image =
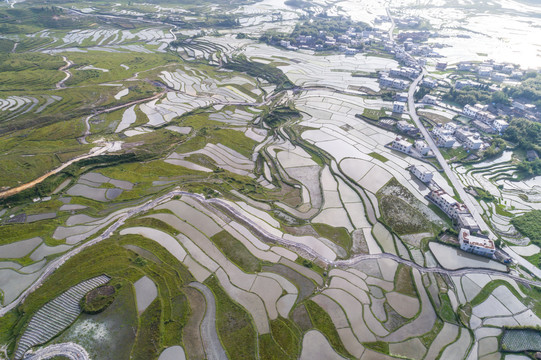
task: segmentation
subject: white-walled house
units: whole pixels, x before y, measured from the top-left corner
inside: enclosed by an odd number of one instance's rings
[[[421,155],[426,156],[430,150],[430,148],[427,143],[423,140],[416,140],[414,145],[416,150],[417,150]]]
[[[395,101],[394,103],[393,101],[393,112],[396,113],[403,113],[406,107],[406,103],[404,102],[399,101]]]
[[[475,254],[489,257],[493,257],[496,250],[494,242],[490,239],[471,235],[469,229],[461,229],[459,233],[459,238],[460,248],[465,251],[470,252]]]
[[[492,124],[494,129],[500,133],[506,132],[505,131],[509,125],[505,120],[501,119],[497,119]]]
[[[433,177],[433,173],[430,171],[425,167],[421,165],[418,166],[414,165],[410,168],[411,173],[424,183],[429,183],[432,181]]]
[[[391,147],[395,150],[400,151],[406,153],[410,153],[413,146],[414,145],[408,142],[409,141],[404,140],[400,137],[397,137],[392,143]]]

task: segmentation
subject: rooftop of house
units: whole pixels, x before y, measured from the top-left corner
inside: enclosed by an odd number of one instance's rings
[[[461,237],[464,243],[474,246],[485,248],[490,250],[495,249],[495,246],[493,241],[487,238],[484,238],[476,236],[470,234],[469,230],[465,229],[461,229]]]

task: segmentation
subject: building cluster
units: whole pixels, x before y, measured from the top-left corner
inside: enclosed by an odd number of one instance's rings
[[[380,86],[387,88],[393,88],[401,90],[407,89],[409,87],[410,83],[409,81],[403,79],[397,78],[393,78],[384,73],[383,72],[380,76],[379,80]]]
[[[473,120],[472,124],[484,132],[491,133],[496,132],[501,133],[505,132],[505,131],[509,125],[505,120],[499,119],[494,115],[488,111],[488,105],[474,104],[476,105],[466,105],[463,110],[463,115]]]
[[[477,223],[465,205],[456,200],[433,181],[433,173],[423,166],[412,165],[409,169],[412,174],[421,181],[429,186],[431,192],[425,197],[437,206],[451,218],[456,226],[459,230],[459,241],[461,249],[476,254],[491,257],[494,255],[496,249],[493,241],[485,237],[478,235],[471,235],[479,233],[480,229]]]
[[[486,61],[480,64],[471,62],[464,61],[457,64],[457,69],[461,71],[466,71],[476,73],[480,77],[485,78],[489,78],[496,82],[502,82],[509,79],[513,79],[520,80],[524,76],[523,72],[517,69],[514,65],[506,63],[497,63],[493,61]]]
[[[478,150],[487,145],[481,138],[481,135],[477,132],[473,131],[469,128],[465,126],[459,126],[455,123],[449,122],[442,126],[433,127],[432,133],[438,146],[448,148],[453,147],[457,141],[467,150]]]
[[[328,49],[330,48],[339,50],[347,55],[355,55],[363,45],[381,42],[385,35],[383,31],[375,29],[358,31],[354,28],[349,28],[344,34],[336,35],[331,35],[323,30],[319,31],[319,36],[305,35],[300,35],[293,41],[296,45],[292,45],[291,41],[284,40],[280,41],[279,45],[291,50],[304,49],[309,49],[318,51]]]
[[[406,140],[400,136],[397,136],[392,142],[390,147],[394,150],[402,152],[406,154],[411,155],[415,157],[422,158],[431,155],[430,149],[427,143],[423,140],[417,140],[412,143]]]

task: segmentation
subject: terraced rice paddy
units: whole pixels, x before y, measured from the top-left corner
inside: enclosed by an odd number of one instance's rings
[[[27,350],[36,345],[45,343],[55,336],[71,324],[76,319],[80,312],[79,303],[83,296],[89,291],[109,281],[109,277],[105,276],[100,276],[81,283],[73,287],[55,299],[49,302],[34,315],[30,321],[24,333],[19,340],[17,350],[15,353],[15,359],[22,359]]]
[[[38,202],[29,211],[25,225],[33,234],[23,238],[14,226],[13,239],[0,245],[0,286],[3,305],[18,304],[17,297],[36,281],[42,283],[26,298],[34,302],[53,287],[47,280],[36,280],[43,274],[55,278],[67,266],[66,279],[108,274],[82,282],[37,310],[23,302],[25,314],[11,313],[0,319],[0,330],[17,326],[23,315],[28,323],[14,349],[15,358],[21,358],[28,349],[39,344],[78,342],[96,359],[110,357],[142,359],[228,358],[371,359],[500,358],[497,340],[503,326],[534,326],[540,324],[537,303],[529,303],[533,291],[512,280],[503,264],[464,253],[430,239],[447,225],[424,198],[431,190],[413,179],[407,167],[420,164],[434,170],[434,180],[452,195],[453,189],[444,176],[425,163],[387,147],[397,135],[356,117],[368,110],[390,114],[393,104],[376,94],[382,90],[374,74],[398,67],[396,60],[366,55],[317,54],[268,46],[242,35],[259,36],[265,29],[292,30],[305,9],[294,9],[281,1],[265,0],[255,4],[228,4],[227,13],[240,14],[238,26],[206,33],[164,24],[174,17],[198,27],[202,19],[193,9],[175,12],[176,7],[133,3],[128,11],[114,4],[106,27],[100,14],[110,5],[97,4],[81,11],[98,24],[89,28],[48,29],[23,35],[37,43],[36,52],[61,53],[75,63],[63,89],[24,94],[7,94],[0,101],[0,118],[70,110],[58,94],[96,87],[104,94],[92,107],[100,111],[114,105],[114,112],[101,114],[69,136],[94,141],[116,141],[114,156],[105,155],[71,170],[53,185],[52,202]],[[514,166],[508,153],[498,160],[455,169],[465,184],[480,187],[505,199],[501,204],[480,202],[479,208],[504,237],[524,245],[515,235],[505,211],[517,215],[538,207],[537,182],[510,182]],[[110,280],[116,297],[101,314],[79,316],[79,300],[88,290]],[[238,54],[246,54],[248,64],[265,64],[296,86],[293,91],[268,78],[225,68]],[[275,126],[269,119],[276,107],[300,112]],[[389,203],[408,205],[404,222],[389,211]],[[340,6],[313,4],[310,11],[340,13]],[[536,256],[540,249],[532,245],[512,249],[525,256]],[[0,215],[4,221],[17,212],[10,208]],[[438,110],[424,109],[435,116],[448,116]],[[278,10],[284,20],[272,21]],[[220,14],[222,3],[209,13]],[[124,155],[137,155],[137,164]],[[408,228],[418,218],[424,222]],[[89,114],[78,115],[82,123]]]

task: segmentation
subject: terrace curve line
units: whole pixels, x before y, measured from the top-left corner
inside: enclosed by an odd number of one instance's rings
[[[448,270],[435,267],[427,268],[408,260],[403,259],[396,255],[387,253],[358,255],[346,260],[340,260],[332,261],[323,257],[307,246],[284,239],[271,234],[249,219],[228,204],[219,199],[206,199],[201,195],[178,190],[174,190],[169,193],[128,210],[123,214],[108,228],[99,236],[81,245],[66,253],[49,264],[40,277],[15,300],[8,305],[0,309],[0,318],[20,303],[31,293],[35,290],[57,269],[69,259],[83,250],[111,236],[130,217],[149,210],[169,200],[175,196],[188,196],[203,204],[215,205],[238,221],[247,226],[264,241],[271,243],[295,248],[316,258],[332,267],[343,267],[350,266],[366,260],[373,259],[387,258],[414,268],[423,273],[431,272],[444,274],[452,276],[460,276],[475,273],[500,276],[504,276],[524,284],[541,287],[541,281],[525,279],[503,272],[487,269],[467,268],[456,270]]]

